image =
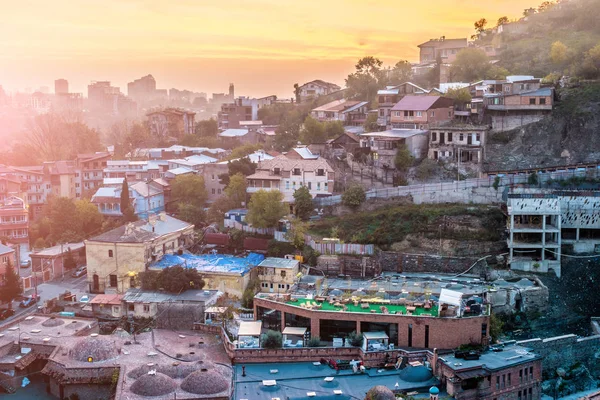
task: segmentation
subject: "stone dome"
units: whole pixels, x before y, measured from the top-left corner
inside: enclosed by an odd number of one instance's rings
[[[379,385],[372,388],[368,391],[366,395],[365,400],[396,400],[394,393],[388,387],[381,385]]]
[[[77,361],[87,362],[90,356],[94,362],[103,361],[116,358],[119,354],[119,350],[116,346],[114,342],[106,338],[95,336],[89,336],[77,342],[70,352],[70,356]]]
[[[408,366],[402,370],[401,370],[399,375],[402,380],[409,382],[425,382],[429,380],[433,377],[432,373],[429,369],[424,366],[418,366],[414,367]]]
[[[135,382],[130,386],[130,391],[141,396],[161,396],[174,392],[177,386],[176,382],[171,378],[161,373],[154,371],[152,371],[144,375],[135,380]]]
[[[183,381],[180,387],[187,392],[200,395],[214,395],[225,391],[229,389],[230,383],[228,379],[229,374],[224,369],[217,366],[206,368],[203,366],[202,368],[188,375]]]

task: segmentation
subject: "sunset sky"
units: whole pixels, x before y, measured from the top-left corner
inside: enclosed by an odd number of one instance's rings
[[[150,73],[156,78],[158,88],[177,88],[208,92],[226,92],[229,82],[235,82],[236,94],[258,96],[276,94],[281,97],[292,97],[293,84],[319,78],[343,85],[345,76],[352,71],[355,61],[362,56],[375,55],[390,65],[401,59],[418,60],[418,43],[444,35],[448,38],[469,37],[473,32],[473,21],[485,16],[493,26],[499,17],[518,18],[524,9],[538,4],[529,0],[435,0],[417,1],[395,0],[157,0],[2,0],[2,22],[0,26],[0,85],[10,91],[30,87],[34,89],[44,85],[53,90],[54,78],[69,79],[71,91],[86,93],[86,86],[92,80],[110,80],[126,94],[126,82]]]

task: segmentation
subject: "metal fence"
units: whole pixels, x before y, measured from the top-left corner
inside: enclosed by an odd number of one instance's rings
[[[415,195],[436,192],[442,195],[446,192],[454,192],[464,190],[470,190],[476,188],[489,188],[494,187],[495,181],[499,190],[517,185],[528,185],[531,187],[540,187],[546,184],[551,180],[565,180],[576,177],[580,177],[597,178],[600,174],[600,166],[593,168],[580,168],[566,169],[562,171],[546,172],[541,171],[537,173],[537,184],[529,184],[530,173],[526,172],[518,173],[491,175],[485,178],[469,179],[458,181],[402,186],[391,188],[373,189],[366,192],[367,199],[384,198],[391,198]],[[328,197],[313,199],[314,203],[317,207],[340,204],[342,200],[341,194]],[[496,176],[498,179],[496,183]]]
[[[309,235],[305,235],[305,244],[322,254],[327,255],[347,254],[366,255],[370,255],[374,254],[374,245],[370,244],[363,244],[341,243],[316,241]],[[276,241],[290,242],[285,236],[285,232],[275,231],[274,233],[274,237]]]

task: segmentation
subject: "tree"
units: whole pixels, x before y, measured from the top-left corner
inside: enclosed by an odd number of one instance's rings
[[[567,61],[568,57],[568,49],[566,45],[559,41],[556,41],[552,43],[550,51],[550,58],[553,64],[557,65],[561,65]]]
[[[402,60],[397,62],[387,75],[387,81],[385,84],[392,84],[390,85],[398,84],[410,81],[413,75],[412,72],[412,67],[411,63],[406,60]],[[380,87],[386,86],[385,85],[381,85]]]
[[[375,132],[379,130],[379,126],[377,122],[378,116],[377,118],[377,113],[368,113],[366,120],[363,126],[364,130],[365,133],[374,132]]]
[[[282,348],[282,336],[281,332],[270,330],[266,334],[261,335],[261,347],[269,349]]]
[[[509,23],[509,20],[507,16],[502,16],[504,17],[500,17],[497,22],[497,26],[499,26],[504,25]]]
[[[195,128],[195,134],[201,137],[217,137],[219,131],[218,126],[216,119],[211,118],[207,120],[202,120],[197,122]]]
[[[82,228],[82,224],[77,215],[78,214],[76,205],[71,199],[64,197],[60,197],[58,198],[51,198],[48,202],[46,207],[50,222],[50,235],[53,242],[67,242],[77,238],[81,239]]]
[[[320,143],[324,143],[326,140],[326,136],[324,124],[315,119],[311,116],[307,116],[304,122],[303,127],[301,133],[302,140],[304,144]]]
[[[67,254],[64,261],[64,265],[65,269],[70,270],[76,267],[77,265],[76,261],[72,253],[71,249],[68,249]]]
[[[147,271],[140,273],[142,289],[147,290],[157,290],[162,289],[170,293],[182,293],[189,289],[200,290],[206,285],[201,276],[195,268],[184,268],[181,266],[174,266],[165,268],[159,272],[155,271]]]
[[[489,57],[482,50],[475,48],[466,48],[459,51],[454,62],[452,64],[450,70],[450,74],[453,81],[472,82],[486,78],[486,75],[490,69]]]
[[[398,146],[397,150],[396,155],[394,159],[394,163],[397,170],[404,173],[407,172],[410,167],[414,162],[414,158],[410,152],[405,144]]]
[[[301,101],[301,95],[300,97],[301,92],[300,87],[298,83],[295,83],[294,86],[294,91],[295,99],[296,103],[300,103]]]
[[[4,280],[2,290],[0,290],[0,302],[7,302],[10,308],[12,308],[12,301],[18,296],[22,293],[22,288],[21,284],[20,279],[11,262],[10,258],[5,265],[5,269]]]
[[[485,27],[487,24],[487,20],[484,18],[482,18],[480,19],[474,23],[474,27],[477,34],[480,34],[485,31]]]
[[[446,92],[445,96],[454,100],[455,107],[457,106],[462,107],[467,104],[471,102],[472,98],[470,91],[466,88],[451,88]]]
[[[188,222],[194,225],[196,229],[200,228],[204,225],[207,218],[206,214],[203,208],[195,204],[182,202],[177,204],[177,218],[184,221]]]
[[[302,220],[308,220],[314,209],[313,200],[312,196],[309,190],[306,186],[302,186],[295,190],[293,195],[294,199],[294,214]]]
[[[262,189],[254,193],[251,198],[248,207],[247,221],[255,227],[258,228],[269,228],[276,227],[280,219],[286,215],[286,207],[283,202],[283,195],[279,190],[266,191]]]
[[[325,134],[326,138],[331,139],[336,138],[344,134],[345,131],[343,123],[340,121],[328,121],[324,124]]]
[[[356,208],[360,206],[366,199],[366,193],[364,189],[361,185],[357,184],[352,184],[342,195],[342,202],[346,207]]]
[[[244,144],[246,145],[239,146],[233,149],[232,150],[228,158],[230,160],[242,158],[248,156],[248,155],[253,153],[262,148],[260,144]]]
[[[555,2],[547,1],[543,1],[538,8],[538,12],[543,12],[551,10],[556,4]]]
[[[346,98],[359,99],[369,102],[375,97],[378,89],[382,86],[380,82],[382,61],[372,56],[368,56],[360,59],[355,66],[356,71],[352,74],[348,75],[346,79],[346,85],[347,89],[346,94]]]
[[[224,217],[224,213],[232,209],[236,208],[236,207],[227,196],[222,196],[212,203],[208,211],[207,215],[207,219],[209,222],[222,223]]]
[[[290,229],[286,232],[285,237],[296,249],[300,250],[304,248],[305,242],[305,235],[308,230],[308,224],[300,220],[297,219],[292,221]]]
[[[129,188],[128,183],[126,177],[123,181],[120,196],[120,208],[124,218],[125,222],[131,222],[132,214],[131,210],[133,209],[132,203],[130,199],[129,192]]]
[[[246,190],[247,188],[245,176],[241,173],[237,173],[230,178],[229,183],[225,189],[225,193],[235,208],[239,207],[246,202]]]
[[[178,176],[171,185],[172,189],[172,197],[173,201],[195,205],[199,207],[203,207],[208,196],[205,186],[204,178],[200,175],[190,174]]]
[[[81,221],[82,228],[82,232],[85,237],[88,237],[98,232],[102,228],[103,220],[103,216],[99,211],[96,205],[92,204],[89,200],[82,199],[82,200],[75,200],[75,206],[77,210],[76,218]]]

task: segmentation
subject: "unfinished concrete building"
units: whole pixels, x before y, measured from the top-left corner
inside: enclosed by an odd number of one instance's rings
[[[520,192],[508,194],[507,206],[509,218],[509,237],[507,241],[509,250],[509,261],[511,269],[536,272],[546,272],[553,270],[560,277],[561,227],[561,209],[558,195],[551,193],[536,193]]]

